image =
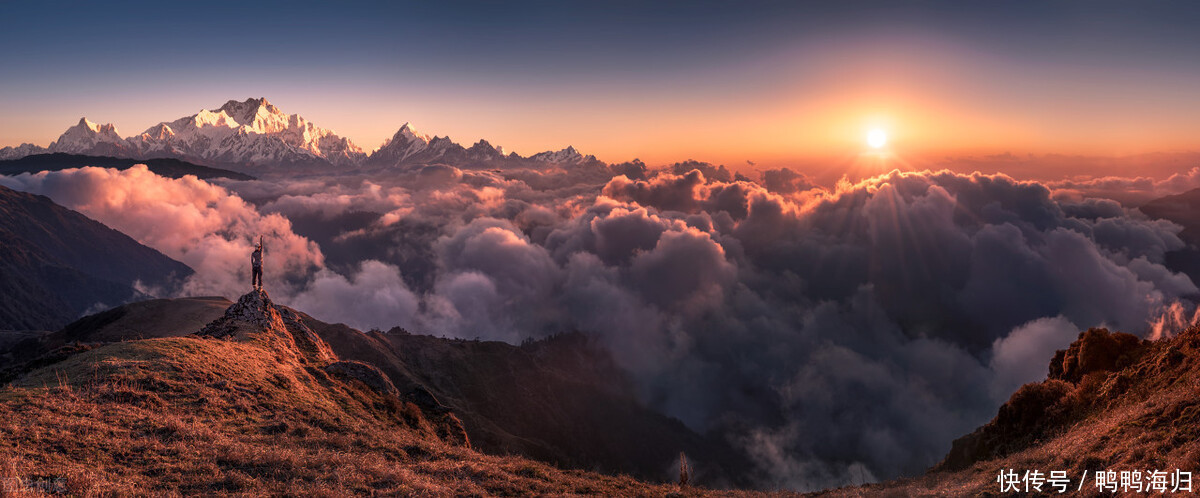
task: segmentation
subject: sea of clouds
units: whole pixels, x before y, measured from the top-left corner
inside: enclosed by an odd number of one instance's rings
[[[983,424],[1019,385],[1044,378],[1049,358],[1087,327],[1102,325],[1146,335],[1165,313],[1186,314],[1180,302],[1198,294],[1194,281],[1165,267],[1164,254],[1184,247],[1178,226],[1105,198],[1133,191],[1147,199],[1200,186],[1197,171],[1163,180],[1108,178],[1042,184],[996,175],[898,171],[826,189],[790,169],[767,170],[754,180],[709,164],[692,161],[657,170],[636,162],[508,171],[464,170],[439,164],[400,172],[247,181],[168,179],[137,166],[123,171],[87,168],[0,178],[1,185],[50,197],[191,266],[197,273],[174,289],[146,289],[161,295],[219,295],[234,298],[248,290],[249,254],[258,236],[267,239],[266,284],[274,299],[324,320],[366,329],[400,326],[417,333],[513,342],[575,329],[594,336],[635,379],[644,403],[701,431],[730,439],[756,464],[755,477],[763,488],[813,489],[919,473],[945,455],[952,440]]]

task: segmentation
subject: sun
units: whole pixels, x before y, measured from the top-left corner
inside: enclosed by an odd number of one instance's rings
[[[880,128],[870,129],[867,135],[867,144],[872,148],[878,149],[886,145],[888,138],[886,132]]]

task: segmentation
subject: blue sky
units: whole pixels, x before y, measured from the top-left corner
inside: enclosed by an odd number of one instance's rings
[[[1200,4],[1193,2],[404,2],[6,2],[0,10],[8,25],[0,34],[0,62],[7,70],[0,87],[0,145],[30,141],[44,145],[80,117],[117,124],[124,135],[234,99],[265,96],[288,112],[299,113],[372,149],[408,120],[427,132],[470,142],[482,137],[526,153],[574,144],[614,161],[640,157],[666,161],[694,151],[703,160],[732,161],[742,157],[769,162],[816,154],[833,154],[846,145],[822,134],[828,128],[859,138],[849,123],[885,116],[914,149],[995,152],[999,150],[1079,153],[1095,142],[1099,155],[1187,149],[1187,134],[1199,134],[1200,98],[1187,89],[1200,86]],[[955,108],[1005,125],[972,127],[976,140],[937,132],[965,127]],[[1149,130],[1121,147],[1100,147]],[[1057,128],[1064,130],[1061,139],[1038,138]],[[819,109],[824,102],[839,102],[840,109]],[[718,149],[710,144],[723,138],[733,142]]]

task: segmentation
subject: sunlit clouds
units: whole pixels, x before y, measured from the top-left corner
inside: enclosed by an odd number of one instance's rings
[[[1043,377],[1047,359],[1080,328],[1101,325],[1147,335],[1192,315],[1197,287],[1189,277],[1166,268],[1166,253],[1183,248],[1179,227],[1095,196],[1124,184],[1162,195],[1200,186],[1200,174],[1158,181],[1122,177],[1054,186],[1000,175],[886,171],[824,188],[794,169],[769,169],[754,178],[703,162],[682,162],[660,170],[637,163],[504,171],[464,170],[445,165],[379,175],[311,176],[297,180],[203,182],[191,177],[168,180],[138,166],[124,171],[87,168],[0,178],[6,186],[49,196],[192,266],[197,272],[180,289],[151,289],[168,295],[237,295],[245,290],[251,240],[262,233],[267,238],[266,281],[273,298],[323,319],[364,329],[400,326],[418,333],[513,342],[575,329],[590,335],[633,377],[646,404],[701,431],[716,431],[736,443],[757,466],[760,487],[809,489],[920,472],[943,455],[950,441],[986,421],[1016,385]]]

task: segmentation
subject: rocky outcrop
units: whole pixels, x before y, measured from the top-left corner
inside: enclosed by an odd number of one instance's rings
[[[254,342],[275,352],[279,358],[297,362],[311,372],[323,372],[330,377],[350,386],[358,385],[365,386],[362,395],[377,394],[383,406],[401,407],[397,411],[408,414],[406,421],[414,427],[423,427],[446,443],[469,447],[470,443],[463,424],[454,413],[423,388],[403,392],[377,367],[361,361],[340,360],[327,343],[306,322],[307,317],[289,308],[273,304],[266,291],[256,289],[244,295],[226,309],[221,317],[209,323],[194,335],[216,339]]]
[[[244,295],[235,303],[228,308],[223,316],[205,326],[196,336],[259,342],[286,356],[294,356],[300,363],[323,365],[337,360],[336,356],[325,342],[321,339],[290,310],[274,306],[265,290],[257,289]]]
[[[1057,351],[1049,366],[1049,378],[1078,383],[1088,373],[1100,371],[1116,371],[1130,365],[1135,361],[1144,341],[1130,334],[1118,332],[1111,332],[1103,328],[1092,328],[1080,334],[1077,340],[1066,349]]]
[[[284,325],[280,316],[264,290],[255,290],[244,295],[235,303],[228,308],[222,317],[208,324],[196,334],[200,336],[226,339],[235,338],[241,334],[273,329],[282,329]]]
[[[300,351],[317,362],[337,361],[337,357],[328,344],[324,341],[309,327],[303,321],[292,309],[284,307],[276,307],[284,324],[285,328]]]
[[[338,361],[325,366],[324,370],[332,375],[346,379],[359,381],[377,393],[386,396],[399,396],[399,391],[387,377],[377,368],[371,365],[358,361]]]
[[[424,410],[440,414],[452,412],[451,408],[444,405],[427,389],[418,385],[417,387],[406,393],[404,397]]]

